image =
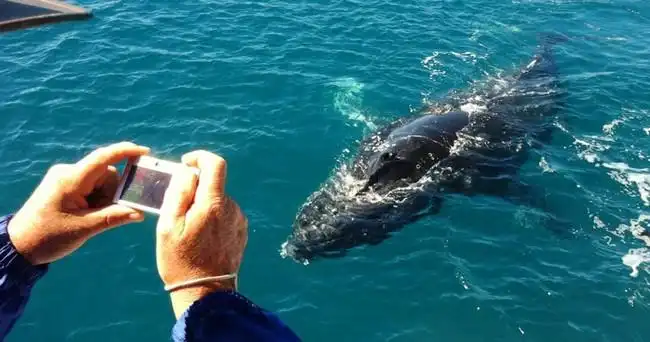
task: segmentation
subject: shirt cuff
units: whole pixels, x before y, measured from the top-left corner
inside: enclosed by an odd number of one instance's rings
[[[219,340],[238,341],[300,341],[293,331],[274,314],[263,309],[236,291],[229,290],[227,291],[216,291],[196,301],[179,318],[172,330],[172,340],[177,341],[215,341]]]
[[[48,264],[34,266],[17,251],[10,239],[7,229],[10,221],[13,217],[13,215],[9,215],[7,216],[0,217],[0,267],[5,268],[5,272],[18,282],[29,287],[33,286],[36,281],[45,275],[48,269]],[[0,279],[1,284],[4,279]]]

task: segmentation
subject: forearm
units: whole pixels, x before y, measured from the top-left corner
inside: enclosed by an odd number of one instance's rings
[[[16,250],[10,239],[7,231],[7,227],[11,216],[0,217],[0,342],[9,333],[15,322],[23,312],[33,286],[47,271],[47,265],[37,266],[33,266],[21,255]]]
[[[190,342],[225,341],[229,342],[240,341],[300,341],[297,335],[274,314],[259,307],[235,291],[215,291],[192,304],[180,317],[173,328],[172,337],[174,342]]]

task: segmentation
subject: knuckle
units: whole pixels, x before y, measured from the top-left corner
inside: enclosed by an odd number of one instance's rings
[[[63,164],[57,164],[53,165],[49,168],[48,173],[53,174],[58,174],[64,171],[65,167],[65,165]]]
[[[204,214],[206,218],[211,219],[219,219],[224,215],[229,212],[228,206],[226,202],[219,200],[211,201],[207,204],[201,207],[200,211]]]
[[[206,158],[206,157],[211,155],[212,153],[206,150],[201,149],[193,151],[187,154],[197,159],[201,159]]]
[[[102,160],[106,158],[110,153],[110,150],[106,147],[99,147],[90,154],[89,158],[85,159],[88,161],[92,161],[93,163],[97,163],[97,160]]]
[[[217,202],[218,203],[212,203],[207,209],[207,213],[209,217],[213,218],[217,218],[221,216],[223,214],[224,210],[222,204]]]
[[[66,178],[70,176],[72,170],[72,166],[68,164],[56,164],[52,166],[51,166],[47,172],[46,175],[57,179]]]
[[[90,163],[91,168],[96,169],[100,169],[104,164],[103,162],[99,161],[94,161]]]
[[[96,155],[100,156],[104,155],[108,152],[109,148],[104,146],[105,147],[100,147],[95,150],[94,153]]]
[[[137,145],[131,142],[127,141],[123,141],[114,145],[114,148],[119,150],[123,150],[130,149],[137,147]]]
[[[116,224],[119,223],[119,219],[114,216],[113,214],[109,213],[104,218],[103,226],[106,227],[111,227]]]

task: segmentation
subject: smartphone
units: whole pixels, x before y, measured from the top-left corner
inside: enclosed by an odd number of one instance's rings
[[[146,156],[142,156],[136,159],[129,160],[125,168],[113,201],[115,203],[127,206],[139,210],[158,215],[163,202],[165,193],[170,183],[172,178],[177,171],[183,169],[192,171],[198,176],[200,170],[182,164]]]

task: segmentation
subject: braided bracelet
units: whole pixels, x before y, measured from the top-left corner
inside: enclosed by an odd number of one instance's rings
[[[217,276],[206,277],[184,281],[182,282],[170,285],[167,285],[163,288],[168,292],[172,292],[180,289],[202,284],[218,282],[219,281],[225,280],[236,279],[237,277],[237,273],[230,274]],[[235,290],[237,287],[237,281],[235,280]]]

